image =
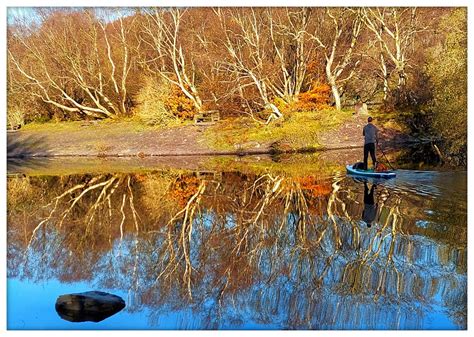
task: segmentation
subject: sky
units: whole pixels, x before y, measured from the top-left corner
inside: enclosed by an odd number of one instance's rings
[[[7,20],[8,24],[13,24],[16,19],[18,19],[22,21],[26,19],[28,21],[34,21],[35,19],[35,14],[33,8],[29,7],[9,7],[7,10]]]
[[[7,7],[7,24],[13,24],[17,19],[21,22],[34,22],[39,23],[39,19],[35,12],[35,7]],[[98,9],[96,13],[98,17],[104,16],[105,21],[109,20],[113,20],[119,17],[119,15],[128,16],[133,10],[133,8],[122,7],[113,14],[109,11],[105,12],[100,10],[102,7],[93,7]],[[80,9],[85,7],[68,7],[73,8]]]

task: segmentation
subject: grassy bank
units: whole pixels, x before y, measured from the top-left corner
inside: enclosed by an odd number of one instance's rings
[[[318,138],[318,134],[327,130],[336,128],[349,119],[352,114],[350,110],[338,112],[334,110],[321,110],[323,111],[300,112],[287,115],[283,120],[279,120],[268,125],[263,125],[249,117],[241,117],[228,119],[207,129],[204,135],[206,143],[210,148],[227,151],[230,150],[245,150],[258,148],[265,145],[270,145],[277,150],[295,150],[305,148],[316,148],[321,147]]]
[[[161,125],[148,125],[140,119],[136,117],[122,117],[122,118],[98,120],[96,121],[69,121],[53,122],[39,123],[35,122],[24,125],[21,129],[22,131],[41,132],[92,132],[96,131],[102,133],[108,134],[123,133],[137,133],[145,131],[153,130],[157,131],[170,128],[188,125],[192,124],[192,121],[186,121],[165,126]]]
[[[78,121],[51,123],[32,123],[25,126],[20,131],[9,134],[9,145],[14,152],[9,153],[10,157],[25,154],[29,156],[129,156],[225,154],[287,152],[311,150],[339,146],[340,141],[347,138],[351,143],[357,143],[358,139],[354,140],[350,137],[341,137],[340,126],[359,127],[350,110],[337,112],[333,109],[314,112],[301,112],[285,115],[285,119],[277,120],[266,126],[249,117],[225,118],[216,124],[208,126],[194,125],[192,121],[186,121],[164,126],[151,126],[136,118],[124,118],[94,122],[90,121]],[[328,137],[322,135],[328,131],[335,133],[328,138],[336,140],[336,144],[327,144]],[[353,136],[356,132],[351,132],[349,136]]]

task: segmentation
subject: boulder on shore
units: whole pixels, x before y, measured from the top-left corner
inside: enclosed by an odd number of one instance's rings
[[[354,114],[359,115],[368,115],[368,108],[366,103],[359,102],[355,105],[354,110]]]
[[[88,292],[60,295],[55,303],[55,308],[60,317],[71,322],[82,322],[86,321],[99,322],[109,317],[122,310],[125,306],[124,300],[118,296],[104,292],[96,291],[88,291]]]

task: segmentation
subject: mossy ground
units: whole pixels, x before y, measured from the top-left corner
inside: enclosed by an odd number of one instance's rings
[[[283,120],[278,120],[268,125],[263,125],[248,117],[240,117],[227,119],[218,124],[207,129],[204,136],[207,144],[210,148],[221,150],[243,150],[264,144],[277,144],[284,150],[295,150],[303,148],[319,148],[318,134],[323,131],[336,128],[353,115],[351,111],[337,111],[330,109],[330,110],[299,112],[293,113],[285,116]]]
[[[37,123],[35,122],[27,124],[21,128],[22,131],[44,132],[60,132],[65,131],[86,133],[89,132],[98,132],[108,134],[113,134],[123,132],[128,132],[137,133],[150,130],[160,130],[192,124],[192,121],[185,121],[165,126],[155,125],[148,125],[137,117],[121,117],[123,118],[110,119],[106,119],[98,121],[69,121],[55,122]]]

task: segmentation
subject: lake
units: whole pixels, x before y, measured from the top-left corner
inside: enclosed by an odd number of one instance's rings
[[[467,329],[467,172],[430,169],[401,169],[394,180],[364,180],[346,176],[343,154],[337,160],[310,155],[295,155],[279,158],[169,159],[74,159],[28,160],[9,163],[7,218],[7,329],[351,329]],[[55,302],[60,295],[92,290],[104,291],[123,297],[127,307],[101,322],[72,322],[62,319],[55,310]]]

